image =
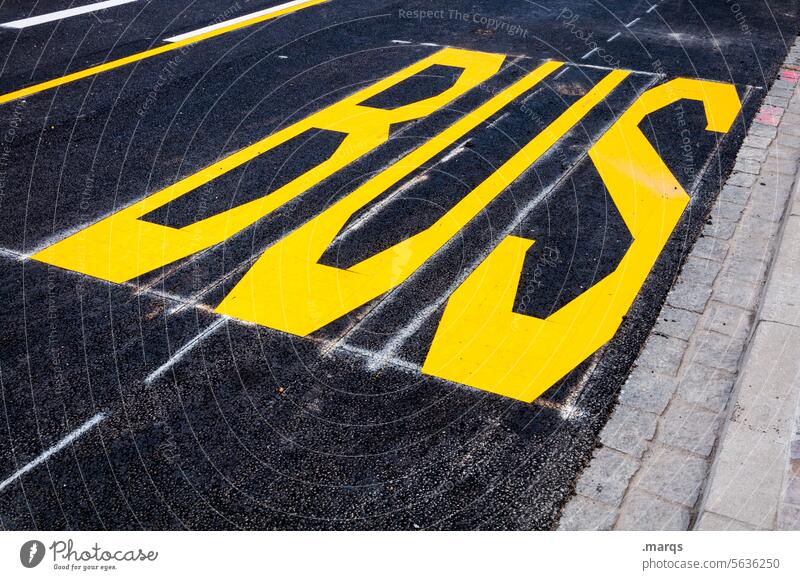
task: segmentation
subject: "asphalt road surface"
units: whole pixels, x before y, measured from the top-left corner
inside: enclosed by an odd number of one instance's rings
[[[0,528],[11,529],[547,529],[554,527],[687,251],[694,242],[758,105],[798,31],[798,4],[792,0],[688,1],[412,1],[136,0],[91,6],[89,0],[0,1],[0,301]]]

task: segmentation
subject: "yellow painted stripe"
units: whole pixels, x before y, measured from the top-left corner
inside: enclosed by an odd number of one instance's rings
[[[330,0],[309,0],[308,2],[269,14],[265,14],[190,38],[161,46],[82,70],[54,79],[26,87],[0,96],[0,105],[88,77],[175,50],[211,38],[218,36],[296,11],[319,4],[325,3]]]

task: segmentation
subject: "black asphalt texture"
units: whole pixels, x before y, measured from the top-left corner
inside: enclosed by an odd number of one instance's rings
[[[0,481],[0,529],[552,529],[572,491],[669,289],[707,216],[742,138],[798,31],[798,4],[793,0],[690,1],[482,0],[441,2],[334,0],[0,106],[0,304]],[[735,83],[744,108],[729,134],[710,134],[701,106],[689,102],[653,114],[641,128],[693,199],[614,340],[534,402],[525,403],[419,373],[443,308],[428,317],[393,354],[408,365],[371,360],[479,258],[498,243],[505,228],[537,242],[527,256],[514,311],[543,318],[613,271],[632,239],[585,152],[644,89],[679,76]],[[221,245],[123,284],[114,284],[28,259],[29,254],[441,49],[445,46],[509,55],[498,74],[427,118],[392,127],[391,140]],[[465,152],[445,160],[446,150],[408,178],[425,175],[375,210],[384,195],[353,217],[369,217],[329,248],[320,262],[346,268],[428,226],[603,77],[611,66],[636,72],[401,286],[305,338],[222,318],[212,311],[264,250],[547,59],[568,61],[570,70],[525,95],[466,136]],[[273,0],[180,0],[134,3],[23,30],[0,28],[0,95],[162,44],[165,38],[279,4]],[[310,132],[146,216],[151,222],[179,227],[259,197],[328,157],[342,135]],[[451,86],[453,70],[435,66],[399,89],[374,97],[371,106],[391,108]],[[0,1],[0,23],[68,8],[69,0]],[[523,216],[522,208],[553,183],[554,189]],[[691,130],[691,148],[682,147],[680,122]],[[95,416],[99,422],[75,433]]]

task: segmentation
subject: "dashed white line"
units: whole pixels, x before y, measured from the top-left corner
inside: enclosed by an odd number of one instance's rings
[[[648,13],[649,13],[656,9],[659,4],[654,4],[645,12]]]
[[[617,32],[609,38],[608,37],[607,42],[611,42],[620,36],[621,32]]]
[[[556,74],[553,78],[555,80],[559,78],[563,75],[568,71],[570,67],[564,67],[561,71]],[[539,88],[537,91],[540,90]]]
[[[638,17],[636,18],[624,26],[627,28],[631,27],[633,25],[641,19],[642,18]]]
[[[267,8],[263,10],[220,22],[208,26],[165,39],[165,42],[177,42],[236,24],[248,20],[283,10],[292,7],[309,3],[312,0],[292,0],[292,1]]]
[[[107,0],[100,2],[41,15],[8,22],[0,24],[0,27],[17,29],[21,29],[85,14],[102,10],[116,6],[134,2],[138,0]]]
[[[580,60],[584,60],[587,58],[595,52],[599,50],[599,47],[596,47],[592,49],[580,58],[582,59]]]
[[[62,450],[106,418],[107,416],[103,411],[95,415],[79,427],[70,433],[56,444],[45,451],[33,460],[0,483],[0,491],[1,491],[22,476],[44,462],[54,454]]]
[[[223,324],[228,320],[228,317],[221,317],[212,323],[200,333],[185,344],[168,360],[145,378],[144,383],[148,385],[163,374],[178,362],[192,349],[206,338],[212,334]]]
[[[391,40],[392,43],[399,44],[411,44],[411,41],[401,40]]]

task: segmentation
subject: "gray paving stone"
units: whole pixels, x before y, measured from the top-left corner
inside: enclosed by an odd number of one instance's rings
[[[791,153],[792,155],[796,155],[800,149],[800,136],[785,134],[787,133],[779,133],[775,139],[775,145],[778,150],[789,148],[794,150],[786,153]]]
[[[756,177],[755,175],[741,172],[733,172],[726,183],[732,185],[747,187],[751,187],[755,183]]]
[[[698,363],[712,368],[716,368],[730,372],[736,372],[744,347],[744,336],[735,337],[705,330],[701,330],[694,336],[691,352],[687,358],[688,362]]]
[[[677,380],[673,377],[666,376],[657,374],[650,369],[636,367],[631,373],[620,394],[619,403],[656,414],[661,414],[677,389]]]
[[[730,254],[741,259],[755,259],[768,261],[771,255],[771,248],[775,240],[777,228],[773,223],[748,214],[747,219],[743,220],[730,243]]]
[[[783,505],[779,517],[777,529],[784,531],[796,531],[800,530],[800,506],[788,505]]]
[[[781,247],[772,267],[769,281],[759,315],[764,319],[794,325],[800,325],[800,268],[798,268],[798,259],[800,259],[800,216],[790,216],[787,220],[783,235]]]
[[[745,205],[750,195],[750,189],[742,187],[726,185],[721,191],[719,196],[719,200],[741,205]]]
[[[698,521],[694,529],[700,531],[754,531],[759,529],[751,525],[716,514],[712,512],[704,512]]]
[[[684,340],[688,340],[697,325],[700,315],[697,313],[665,305],[662,309],[660,313],[654,328],[655,332]]]
[[[667,376],[674,376],[677,372],[687,346],[686,342],[676,338],[652,334],[647,340],[644,347],[637,358],[637,367],[650,369]]]
[[[722,334],[735,337],[744,338],[749,334],[752,324],[754,315],[752,311],[747,310],[712,300],[703,319],[703,328]]]
[[[793,90],[784,87],[774,86],[770,90],[767,94],[771,97],[779,97],[787,99],[791,98],[793,94]]]
[[[755,160],[761,162],[765,160],[767,156],[767,150],[764,148],[758,148],[742,146],[737,154],[737,159],[746,159]]]
[[[752,284],[741,281],[730,275],[721,275],[712,293],[713,297],[719,301],[746,309],[753,309],[758,299],[761,289],[761,284]]]
[[[774,151],[770,150],[770,154],[764,162],[763,167],[765,171],[770,171],[789,176],[795,176],[797,169],[797,161],[796,159],[783,156],[781,151]],[[798,129],[798,134],[800,134],[800,126]]]
[[[679,531],[688,529],[690,515],[688,507],[668,502],[641,490],[632,490],[614,529],[635,531],[656,530],[674,530]]]
[[[718,262],[722,262],[727,254],[729,245],[727,240],[720,239],[715,237],[700,235],[696,241],[692,249],[692,255],[702,258]]]
[[[716,262],[695,257],[691,255],[686,261],[676,283],[668,295],[667,303],[672,306],[696,312],[702,312],[711,294],[713,282],[720,270],[721,265]]]
[[[600,531],[612,529],[618,512],[615,508],[580,495],[575,495],[568,503],[561,514],[558,529],[564,531]]]
[[[684,366],[677,390],[679,396],[687,402],[716,413],[722,413],[726,409],[735,380],[735,375],[726,371],[707,367],[699,363],[693,362]]]
[[[775,137],[777,133],[777,128],[773,126],[760,123],[754,122],[750,128],[747,136],[765,137],[771,139]]]
[[[761,162],[757,160],[751,159],[737,159],[734,166],[734,171],[738,171],[746,173],[750,173],[756,175],[760,173],[761,169]]]
[[[763,281],[768,264],[766,257],[762,258],[749,257],[734,254],[724,263],[722,275],[732,277],[739,282],[743,282],[753,284],[759,283]]]
[[[646,491],[665,499],[691,507],[695,505],[708,470],[709,463],[704,459],[677,449],[662,447],[656,447],[643,461],[638,479],[639,486]]]
[[[794,475],[788,474],[782,501],[789,504],[800,506],[800,475]]]
[[[639,461],[631,456],[608,448],[602,447],[595,451],[592,461],[582,474],[577,483],[576,488],[577,493],[612,506],[619,506],[621,502],[630,479],[639,467]]]
[[[736,228],[736,223],[728,220],[717,219],[713,220],[709,223],[706,223],[702,232],[704,236],[708,236],[726,240],[731,238]]]
[[[778,128],[778,134],[800,135],[800,123],[792,122],[781,122]],[[794,118],[799,116],[795,113],[787,113],[785,114],[790,115]]]
[[[771,222],[777,224],[781,219],[785,211],[786,203],[785,198],[781,199],[776,199],[760,198],[754,197],[747,209],[746,217],[751,217],[763,221]]]
[[[748,146],[753,147],[764,149],[768,147],[772,139],[772,135],[768,136],[761,136],[753,134],[748,134],[743,143]]]
[[[657,440],[667,445],[688,451],[704,457],[708,456],[713,449],[721,419],[721,415],[706,410],[680,399],[676,398],[670,404],[666,412],[660,421],[657,433]]]
[[[797,392],[800,388],[800,360],[796,348],[800,343],[800,328],[766,321],[760,321],[750,345],[750,352],[740,377],[736,403],[730,421],[744,425],[754,432],[762,433],[773,441],[788,447],[794,432]]]
[[[733,221],[738,221],[740,218],[744,209],[742,205],[722,201],[718,201],[711,213],[712,219],[723,219]]]
[[[640,458],[655,434],[658,418],[655,414],[643,411],[631,406],[620,404],[615,409],[610,419],[600,434],[600,440],[606,446]]]
[[[787,108],[790,100],[786,97],[776,96],[770,96],[769,94],[765,100],[765,104],[781,108]]]
[[[786,175],[764,168],[758,177],[752,189],[753,195],[769,195],[773,196],[782,195],[787,195],[791,189],[794,179],[794,175]]]
[[[778,503],[780,496],[785,458],[785,447],[744,426],[730,423],[713,468],[704,509],[746,523],[755,527],[771,529],[775,527]]]
[[[796,352],[796,345],[800,344],[800,328],[761,320],[751,343],[748,356],[739,379],[737,398],[714,466],[704,509],[760,527],[772,529],[778,525],[777,517],[782,495],[787,463],[787,451],[796,430],[795,415],[800,387],[800,359]]]

